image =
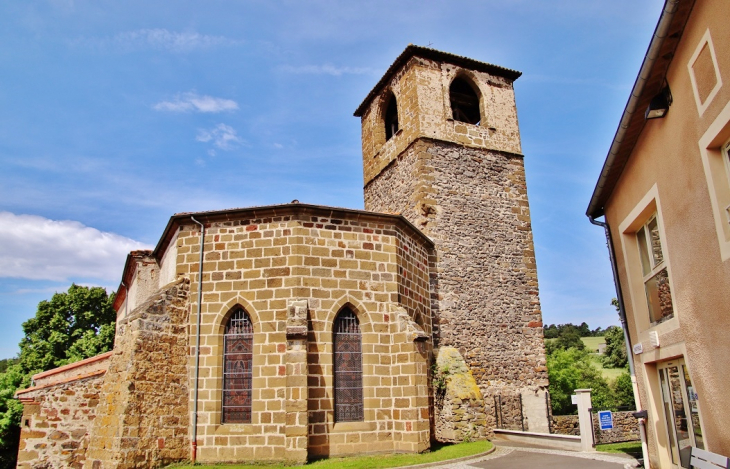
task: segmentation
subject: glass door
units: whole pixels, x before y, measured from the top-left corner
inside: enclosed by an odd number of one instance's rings
[[[667,426],[672,462],[676,466],[689,468],[689,454],[692,446],[704,449],[699,417],[698,397],[694,389],[684,362],[680,359],[662,364],[659,370],[663,405]]]

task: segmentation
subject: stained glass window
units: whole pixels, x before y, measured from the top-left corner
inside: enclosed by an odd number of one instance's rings
[[[233,312],[226,325],[224,336],[224,358],[223,399],[222,406],[223,412],[222,423],[251,423],[252,383],[253,348],[253,328],[248,314],[241,307]]]
[[[334,376],[335,398],[335,422],[363,421],[362,355],[361,334],[358,318],[351,309],[345,308],[337,316],[334,323]]]

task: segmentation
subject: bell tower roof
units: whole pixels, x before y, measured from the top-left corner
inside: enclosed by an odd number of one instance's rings
[[[372,100],[379,95],[382,90],[390,81],[395,74],[413,57],[419,57],[432,60],[438,62],[446,62],[463,68],[487,73],[505,78],[510,81],[514,81],[521,76],[521,72],[496,65],[449,53],[430,48],[409,44],[406,48],[395,60],[390,66],[382,77],[358,107],[354,113],[354,117],[362,117]]]

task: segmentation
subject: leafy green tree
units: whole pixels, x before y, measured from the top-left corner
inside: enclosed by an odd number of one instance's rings
[[[17,358],[4,359],[0,360],[0,373],[4,373],[10,366],[16,364],[20,360],[16,357]]]
[[[20,422],[22,414],[22,405],[13,398],[16,391],[28,387],[34,374],[99,354],[112,349],[114,338],[116,313],[113,308],[114,294],[108,295],[104,289],[99,287],[85,287],[72,284],[67,292],[54,294],[50,301],[40,301],[35,317],[28,320],[22,325],[25,336],[20,343],[20,353],[16,363],[9,366],[0,376],[0,469],[15,467],[19,440]]]
[[[609,384],[598,369],[592,365],[587,351],[570,348],[565,350],[557,349],[547,357],[547,364],[550,384],[549,385],[553,414],[558,415],[574,414],[577,410],[576,406],[572,405],[570,396],[578,389],[590,388],[592,399],[593,408],[597,410],[615,409],[615,402]]]
[[[618,376],[611,385],[616,407],[620,407],[622,408],[626,407],[630,410],[635,410],[635,400],[630,375],[627,371]]]
[[[624,368],[628,366],[628,359],[624,336],[622,328],[616,326],[607,327],[604,337],[606,344],[604,355],[602,359],[604,367],[611,368]]]
[[[546,339],[550,339],[557,338],[558,336],[558,329],[556,325],[554,324],[550,324],[552,325],[544,325],[544,338]]]
[[[562,332],[556,340],[555,345],[557,349],[566,350],[570,348],[574,348],[578,350],[584,350],[585,346],[577,329],[567,329],[563,332]]]

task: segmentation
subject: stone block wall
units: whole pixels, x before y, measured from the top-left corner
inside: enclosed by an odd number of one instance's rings
[[[428,273],[423,269],[431,255],[432,243],[400,218],[360,212],[303,206],[278,209],[282,213],[206,222],[201,339],[200,417],[197,458],[201,461],[281,460],[303,462],[306,457],[393,451],[422,451],[428,447],[428,346],[417,346],[411,333],[399,336],[398,307],[422,329],[430,329]],[[223,330],[231,311],[239,305],[250,315],[254,329],[252,415],[251,424],[221,424]],[[364,422],[333,422],[332,326],[337,313],[346,305],[357,314],[362,332],[364,408]],[[177,274],[191,278],[191,351],[194,347],[200,230],[192,223],[181,225],[176,239],[178,254]],[[293,337],[289,309],[294,304],[304,305],[308,332],[305,337]],[[302,385],[302,348],[306,349],[306,390]],[[306,414],[302,416],[301,401],[307,406]]]
[[[89,432],[96,415],[96,411],[104,374],[102,368],[101,372],[84,374],[88,377],[66,379],[59,383],[55,383],[22,391],[18,396],[25,405],[21,422],[21,433],[17,467],[21,469],[42,468],[50,469],[73,468],[81,468],[86,458],[86,451],[89,440]]]
[[[84,467],[96,469],[150,468],[190,458],[187,351],[189,306],[188,301],[189,282],[182,278],[172,284],[165,286],[117,323],[118,337],[100,393],[100,402],[90,434],[90,440]]]
[[[365,205],[367,210],[400,213],[425,232],[436,245],[431,271],[432,310],[439,323],[434,325],[441,346],[453,346],[462,353],[485,397],[487,403],[491,402],[493,394],[545,388],[548,384],[538,292],[537,277],[522,156],[468,147],[429,139],[419,139],[365,188]]]

